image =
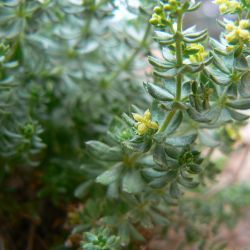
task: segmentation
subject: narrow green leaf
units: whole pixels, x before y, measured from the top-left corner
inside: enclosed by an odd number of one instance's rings
[[[170,45],[176,42],[175,41],[174,39],[169,39],[167,40],[162,40],[158,41],[160,45],[164,46],[165,45]]]
[[[131,234],[132,238],[138,241],[145,241],[145,239],[141,233],[131,224],[129,224],[130,236]]]
[[[155,66],[161,69],[170,69],[174,67],[175,67],[175,65],[171,63],[166,63],[162,60],[155,58],[151,56],[148,56],[148,60],[151,65],[154,66]]]
[[[242,97],[249,98],[250,98],[250,73],[249,71],[243,75],[240,82],[239,87],[239,91]]]
[[[117,180],[109,184],[107,191],[107,196],[110,198],[114,199],[119,197],[119,189],[120,183],[118,178]]]
[[[168,156],[174,159],[178,159],[180,155],[181,151],[180,149],[168,144],[166,144],[165,147],[165,151]]]
[[[74,196],[78,198],[82,198],[86,196],[87,195],[90,188],[93,183],[93,181],[91,180],[89,180],[82,183],[82,184],[77,187],[74,193]]]
[[[250,109],[250,98],[246,99],[243,99],[232,101],[227,102],[227,106],[237,109],[243,110]]]
[[[121,225],[117,225],[119,226],[118,231],[118,235],[120,236],[121,242],[122,245],[127,246],[129,244],[130,240],[129,226],[127,222],[123,223],[119,224]]]
[[[187,135],[176,137],[168,138],[166,139],[166,143],[171,145],[174,146],[178,147],[185,146],[191,144],[196,140],[197,136],[197,134],[189,134],[191,135]]]
[[[195,188],[199,185],[199,182],[189,181],[186,180],[180,177],[179,179],[178,177],[178,183],[187,188],[192,188],[190,189]]]
[[[188,39],[199,38],[201,36],[202,36],[206,34],[207,36],[207,30],[203,30],[201,31],[190,33],[185,35],[185,37],[190,38]]]
[[[221,59],[220,58],[217,54],[212,51],[211,52],[213,56],[213,61],[216,67],[226,74],[229,74],[230,72],[229,70],[225,65],[224,61]]]
[[[166,79],[170,79],[176,77],[177,73],[177,69],[175,68],[168,70],[164,72],[156,71],[155,69],[154,73],[155,75]]]
[[[195,163],[190,163],[189,165],[188,163],[187,170],[188,172],[193,174],[197,174],[201,172],[202,169],[201,166]]]
[[[194,4],[189,7],[187,11],[190,12],[197,10],[200,6],[201,6],[202,2],[198,2]]]
[[[234,65],[237,70],[245,72],[243,71],[245,71],[249,70],[249,66],[247,61],[245,57],[241,54],[240,56],[235,58]]]
[[[157,225],[160,225],[165,226],[169,224],[169,220],[163,215],[160,215],[162,214],[157,211],[156,213],[154,210],[151,210],[151,215],[154,221]]]
[[[163,47],[162,50],[162,54],[165,60],[169,61],[170,62],[175,62],[176,58],[175,60],[175,56],[172,52],[168,47]]]
[[[213,38],[209,38],[209,42],[211,46],[215,49],[217,49],[215,50],[223,55],[225,55],[226,51],[225,53],[225,46],[224,46],[215,39]]]
[[[125,113],[124,114],[123,112],[122,117],[127,124],[131,126],[134,126],[136,123],[134,120]]]
[[[193,107],[189,107],[187,110],[187,112],[190,118],[198,122],[203,123],[207,123],[211,121],[211,119],[205,114],[207,113],[202,112],[204,113],[199,112],[194,108]]]
[[[122,158],[122,152],[120,148],[116,147],[111,147],[101,142],[92,140],[94,141],[90,141],[86,142],[86,145],[88,150],[90,154],[94,155],[97,159],[109,161],[116,161]]]
[[[162,31],[160,31],[156,30],[155,33],[158,39],[162,39],[163,40],[173,38],[173,35],[169,33]]]
[[[231,116],[234,120],[240,121],[244,121],[248,119],[249,117],[249,115],[246,115],[236,111],[233,109],[229,108],[226,110],[228,110]]]
[[[122,163],[117,163],[108,170],[103,173],[96,178],[96,182],[100,183],[104,185],[108,185],[117,180],[120,176],[121,172],[123,168],[123,167]]]
[[[184,30],[183,33],[185,35],[190,34],[194,32],[196,32],[196,25],[194,25]]]
[[[131,170],[126,173],[122,179],[122,189],[124,192],[131,193],[137,193],[141,192],[144,188],[145,187],[145,183],[143,180],[141,175],[139,171],[135,170]]]
[[[181,196],[181,192],[179,188],[177,183],[176,182],[172,182],[170,186],[169,192],[171,197],[173,198],[177,198],[176,199],[180,197]]]
[[[164,172],[162,171],[157,171],[151,168],[145,168],[141,170],[142,176],[146,178],[148,180],[149,180],[165,176],[166,174],[165,170]]]
[[[166,164],[167,160],[167,156],[165,152],[164,146],[161,144],[156,144],[155,148],[154,149],[153,156],[153,160],[158,164],[164,166]]]
[[[187,43],[195,43],[204,41],[207,37],[207,33],[204,34],[199,36],[195,38],[189,38],[188,35],[186,35],[183,37],[183,41],[185,41]]]
[[[173,96],[167,91],[160,87],[154,84],[150,83],[144,83],[144,85],[150,95],[154,98],[160,101],[169,101],[173,100]]]
[[[190,64],[192,65],[185,65],[185,71],[193,73],[196,73],[200,71],[204,68],[204,66],[201,62],[201,64],[196,65]]]
[[[216,83],[220,85],[226,85],[230,83],[231,79],[228,75],[221,72],[210,67],[206,67],[205,70],[205,71],[208,76],[209,77]]]
[[[155,189],[159,189],[162,188],[167,185],[168,181],[167,183],[167,177],[165,176],[161,176],[163,177],[156,178],[152,180],[149,184],[149,186]]]
[[[175,132],[179,127],[180,126],[183,119],[183,116],[182,111],[177,111],[169,124],[166,131],[166,134],[171,134]]]

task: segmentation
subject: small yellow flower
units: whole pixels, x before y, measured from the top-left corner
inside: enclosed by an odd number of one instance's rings
[[[217,4],[223,4],[227,2],[227,0],[215,0],[214,3]]]
[[[247,29],[249,26],[249,21],[247,20],[242,20],[239,22],[239,26],[234,26],[236,25],[232,23],[228,23],[225,28],[229,33],[225,36],[226,40],[230,43],[232,42],[236,42],[241,40],[245,42],[249,41],[250,39],[250,34],[248,30]]]
[[[238,1],[234,0],[215,0],[214,3],[219,5],[219,9],[221,14],[224,14],[228,12],[229,13],[234,13],[238,10],[241,9],[241,5]]]
[[[172,9],[171,5],[167,4],[164,5],[164,10],[168,11]]]
[[[174,5],[172,4],[176,4],[176,0],[169,0],[169,4]]]
[[[144,135],[150,129],[158,130],[159,127],[157,123],[151,120],[151,114],[149,110],[146,110],[143,116],[139,114],[135,113],[132,113],[134,120],[137,121],[136,127],[137,125],[137,131],[139,135]]]
[[[195,55],[191,55],[190,54],[189,59],[192,63],[196,63],[203,62],[205,58],[208,54],[205,50],[204,46],[200,44],[192,44],[187,47],[187,50],[197,50],[197,53],[193,54]]]
[[[226,4],[221,4],[223,5],[220,5],[219,9],[221,14],[224,14],[227,10],[228,12],[228,8]]]
[[[225,36],[226,39],[229,43],[237,39],[237,33],[235,30],[231,32]]]
[[[236,10],[241,8],[241,6],[239,2],[235,1],[230,1],[227,3],[228,9],[229,7],[230,12],[235,12]]]
[[[241,20],[239,23],[239,27],[242,29],[247,29],[250,25],[250,21],[245,19]]]
[[[226,28],[227,31],[230,32],[234,30],[235,29],[235,25],[232,23],[228,23],[225,28]]]
[[[248,31],[244,29],[238,29],[238,33],[239,37],[243,39],[244,40],[248,40],[249,38],[249,31]]]

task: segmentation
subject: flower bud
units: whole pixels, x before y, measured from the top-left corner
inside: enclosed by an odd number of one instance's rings
[[[163,11],[161,7],[160,6],[156,6],[153,11],[157,14],[161,14]]]
[[[214,3],[217,4],[224,4],[228,1],[226,0],[215,0]]]
[[[151,18],[149,21],[149,23],[153,25],[157,25],[158,23],[158,19],[154,18]]]
[[[231,32],[225,36],[225,38],[229,43],[236,39],[236,32]]]
[[[239,32],[239,37],[245,40],[248,40],[249,38],[249,32],[248,31],[243,29],[239,29],[238,34]]]
[[[176,0],[169,0],[169,4],[171,5],[175,5],[177,3]]]
[[[229,1],[227,4],[231,12],[235,12],[236,10],[241,8],[240,3],[236,1]]]
[[[165,4],[164,7],[165,12],[166,11],[170,11],[172,8],[169,4]]]
[[[249,20],[244,19],[239,22],[239,27],[243,29],[245,29],[249,27],[250,25],[250,24]]]
[[[220,12],[220,13],[224,14],[227,10],[228,12],[228,8],[227,5],[223,4],[222,5],[221,4],[219,8]]]
[[[228,23],[226,26],[226,30],[229,32],[233,31],[235,29],[235,25],[232,23]]]

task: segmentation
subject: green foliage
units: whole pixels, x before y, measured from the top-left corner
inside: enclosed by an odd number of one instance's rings
[[[123,243],[133,245],[133,240],[129,231],[124,235],[120,228],[122,218],[126,217],[125,223],[133,226],[139,230],[137,240],[143,240],[142,228],[147,229],[159,224],[163,227],[174,227],[175,222],[170,215],[171,203],[181,207],[183,194],[189,189],[194,189],[196,193],[201,191],[201,185],[205,184],[219,172],[209,158],[211,153],[204,157],[202,153],[205,148],[211,148],[210,152],[217,147],[223,151],[230,150],[227,140],[235,141],[234,128],[246,120],[248,116],[238,111],[248,109],[250,104],[248,95],[249,79],[249,53],[248,40],[244,39],[237,43],[232,43],[228,36],[228,20],[219,23],[227,29],[222,33],[220,42],[208,37],[207,30],[197,31],[194,26],[183,30],[183,18],[186,13],[196,10],[201,4],[194,1],[174,1],[161,1],[154,9],[154,13],[149,22],[155,26],[155,34],[154,38],[162,51],[162,58],[148,56],[148,61],[153,66],[154,82],[145,82],[144,87],[153,100],[148,111],[143,112],[147,107],[143,105],[131,106],[132,115],[123,114],[124,122],[118,119],[114,120],[106,138],[102,142],[92,141],[86,143],[88,154],[87,164],[83,169],[96,183],[106,186],[106,199],[125,204],[121,211],[113,207],[112,223],[108,220],[100,220],[101,224],[113,228]],[[243,21],[247,14],[243,4],[238,14],[239,19],[234,21],[235,28]],[[199,241],[202,237],[194,237],[188,233],[192,231],[187,224],[187,241]],[[141,219],[136,221],[132,214],[138,209]],[[185,210],[189,212],[192,206],[189,201]],[[131,200],[137,200],[136,204],[131,208]],[[127,138],[121,137],[123,133]],[[249,23],[244,25],[249,28]],[[222,132],[223,125],[226,129]]]
[[[87,250],[117,250],[120,248],[119,243],[119,239],[118,237],[109,235],[109,233],[107,229],[100,229],[95,233],[91,233],[89,232],[85,233],[84,238],[85,238],[85,242],[82,247]]]
[[[201,240],[206,232],[198,233],[201,220],[210,220],[221,212],[221,198],[215,198],[216,211],[203,200],[195,197],[188,198],[190,193],[202,196],[206,186],[219,172],[218,167],[209,159],[215,147],[226,153],[231,152],[233,143],[238,139],[237,130],[249,117],[240,111],[250,109],[249,60],[249,5],[247,0],[239,1],[239,7],[226,11],[236,15],[234,22],[226,19],[218,22],[223,28],[220,41],[210,38],[207,30],[198,31],[195,26],[183,29],[184,16],[198,9],[202,2],[182,0],[156,1],[141,0],[138,7],[133,7],[125,0],[125,8],[135,17],[116,21],[115,14],[119,6],[114,0],[92,1],[44,0],[1,0],[0,5],[0,162],[2,166],[0,173],[1,198],[4,204],[0,209],[0,219],[11,221],[11,225],[19,229],[23,221],[6,215],[21,210],[27,210],[28,218],[38,217],[42,221],[39,209],[51,203],[61,209],[64,217],[68,209],[61,204],[72,204],[75,210],[68,215],[68,233],[79,238],[71,244],[88,250],[99,250],[138,249],[141,243],[147,241],[157,225],[165,232],[169,229],[182,227],[177,216],[183,215],[187,221],[185,228],[186,236],[183,245],[196,242],[202,246],[207,243]],[[22,176],[29,185],[18,190],[12,181],[17,176]],[[152,78],[145,79],[146,55],[153,70]],[[51,238],[48,231],[49,245],[56,247],[59,241]],[[154,51],[157,44],[162,53],[161,57],[156,57]],[[218,216],[218,225],[229,217]],[[23,192],[20,200],[14,201],[19,192]],[[75,204],[76,200],[84,204],[78,208]],[[197,219],[197,225],[192,224],[191,218]],[[238,207],[231,199],[230,206]],[[21,242],[17,246],[25,249]],[[150,32],[154,25],[154,35]],[[209,154],[203,154],[207,148]],[[38,231],[43,231],[38,225]],[[34,224],[33,218],[29,223]]]
[[[111,0],[99,1],[60,1],[12,0],[10,1],[0,1],[0,120],[1,127],[0,134],[0,161],[2,167],[0,171],[1,203],[9,204],[10,194],[13,199],[13,206],[7,206],[8,214],[17,215],[14,211],[17,206],[20,211],[24,208],[16,198],[17,193],[22,193],[21,197],[25,205],[30,206],[27,213],[36,214],[42,221],[38,231],[47,223],[39,209],[50,202],[61,208],[63,202],[71,203],[75,200],[74,193],[78,198],[88,195],[93,182],[79,167],[85,154],[82,150],[83,141],[99,138],[103,133],[114,115],[121,115],[123,111],[128,111],[126,105],[134,100],[137,105],[148,102],[137,79],[137,71],[144,69],[147,64],[139,58],[147,53],[150,45],[149,39],[150,25],[146,25],[148,17],[147,9],[151,5],[145,1],[145,8],[127,8],[136,18],[132,20],[126,19],[116,21],[114,15],[117,9],[117,3]],[[12,181],[16,176],[25,178],[29,182],[33,183],[32,190],[28,187],[16,188]],[[23,224],[21,216],[14,219],[8,217],[14,227],[9,231],[10,237],[17,237],[11,232],[21,230],[17,227]],[[6,211],[4,206],[0,213],[0,220],[5,217]],[[48,236],[48,244],[52,246],[56,243]],[[25,229],[19,237],[27,238]],[[38,204],[34,205],[29,201],[35,198]],[[17,248],[26,248],[17,241]],[[68,207],[64,206],[64,215]],[[6,242],[6,248],[11,248]],[[125,132],[122,137],[127,138]],[[48,229],[48,234],[52,234]]]

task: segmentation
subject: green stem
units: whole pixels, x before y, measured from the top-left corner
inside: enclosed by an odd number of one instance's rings
[[[176,112],[176,110],[173,110],[169,112],[164,121],[160,129],[159,128],[159,132],[164,132],[166,128],[167,128],[173,117]]]
[[[181,37],[182,29],[182,23],[183,13],[180,11],[178,15],[177,22],[176,41],[176,55],[177,67],[179,68],[181,67],[183,63],[182,52],[182,41]],[[172,119],[176,112],[175,108],[174,110],[171,110],[166,117],[160,129],[159,128],[159,132],[164,132],[170,123]],[[182,82],[182,73],[178,73],[177,78],[176,97],[176,101],[180,101],[181,100]]]
[[[225,100],[225,99],[227,95],[227,93],[229,86],[226,86],[223,91],[218,101],[218,102],[221,107],[223,107]]]
[[[183,64],[182,60],[182,42],[181,38],[182,28],[182,20],[183,14],[181,11],[178,15],[177,24],[176,48],[176,54],[177,66],[179,69],[182,65]],[[182,74],[180,73],[178,73],[177,78],[176,99],[176,101],[179,101],[181,99],[182,81]]]

